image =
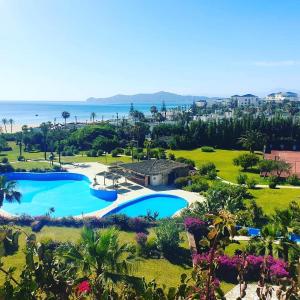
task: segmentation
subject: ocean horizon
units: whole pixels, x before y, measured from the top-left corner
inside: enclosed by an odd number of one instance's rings
[[[0,121],[4,118],[9,119],[13,119],[16,125],[22,126],[23,125],[28,125],[32,126],[41,124],[43,122],[54,122],[54,120],[61,123],[65,122],[61,116],[62,111],[67,111],[71,114],[67,122],[74,122],[76,116],[77,122],[86,122],[90,120],[90,114],[95,111],[96,115],[96,120],[107,120],[116,118],[118,112],[119,119],[128,115],[130,107],[130,103],[94,103],[83,101],[0,101]],[[150,107],[155,104],[160,111],[162,103],[138,102],[140,103],[134,103],[134,108],[146,114],[150,114]],[[174,102],[172,103],[166,103],[166,108],[171,108],[179,106],[184,103]]]

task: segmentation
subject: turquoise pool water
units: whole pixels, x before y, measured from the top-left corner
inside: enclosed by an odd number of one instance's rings
[[[145,196],[127,202],[114,209],[107,214],[125,214],[131,217],[136,217],[146,215],[148,210],[152,212],[150,213],[159,212],[158,218],[170,217],[178,211],[183,208],[187,207],[187,201],[183,198],[171,195],[163,194],[153,194]]]
[[[56,208],[53,216],[57,217],[81,215],[83,213],[88,213],[99,210],[111,204],[112,202],[104,200],[94,196],[90,193],[89,182],[85,180],[16,180],[17,184],[17,189],[22,193],[21,204],[4,202],[3,209],[8,212],[17,215],[25,214],[33,216],[43,215],[52,207]]]

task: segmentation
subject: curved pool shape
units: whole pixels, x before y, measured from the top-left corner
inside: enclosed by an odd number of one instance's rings
[[[159,213],[158,218],[170,217],[172,216],[181,209],[187,207],[188,203],[185,199],[177,196],[165,194],[152,194],[144,196],[126,202],[121,204],[117,207],[108,212],[106,215],[119,214],[125,214],[130,217],[135,217],[147,215],[147,211],[151,211],[151,213],[157,212]]]
[[[83,175],[75,173],[69,173],[10,173],[5,175],[9,180],[13,180],[17,182],[17,189],[22,193],[21,204],[4,202],[2,209],[8,212],[15,215],[27,214],[33,216],[44,215],[53,206],[55,208],[54,217],[74,216],[94,212],[110,205],[112,201],[107,201],[98,197],[100,196],[99,192],[96,197],[93,192],[91,192],[89,179]]]

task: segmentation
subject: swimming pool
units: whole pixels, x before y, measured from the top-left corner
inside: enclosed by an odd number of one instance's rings
[[[170,217],[172,216],[181,209],[187,207],[188,203],[185,199],[177,196],[166,194],[152,194],[144,196],[131,200],[124,203],[119,204],[119,206],[110,211],[105,215],[118,214],[125,214],[130,217],[135,217],[147,215],[147,211],[149,211],[153,214],[154,212],[158,212],[159,214],[158,218]]]
[[[5,175],[10,180],[15,180],[17,183],[17,189],[22,193],[21,204],[4,202],[2,209],[14,215],[20,215],[25,214],[33,216],[45,215],[52,206],[55,210],[53,217],[74,216],[94,212],[110,205],[114,197],[108,200],[103,193],[103,196],[106,200],[98,197],[102,196],[101,191],[97,191],[97,196],[90,188],[90,181],[86,176],[74,173],[10,173]],[[115,192],[111,194],[117,196]]]

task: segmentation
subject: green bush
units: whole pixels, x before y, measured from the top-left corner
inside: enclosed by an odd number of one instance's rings
[[[213,147],[207,146],[202,146],[201,149],[202,152],[215,152],[215,149]]]
[[[130,148],[126,148],[124,151],[124,154],[127,156],[131,156],[132,154],[132,152]]]
[[[185,185],[184,190],[192,192],[200,192],[207,191],[209,187],[209,184],[204,180],[200,181],[197,181],[197,182],[190,184],[192,185],[186,186]]]
[[[275,176],[270,176],[268,182],[269,180],[269,188],[274,189],[275,189],[278,183],[278,178]]]
[[[242,228],[240,229],[239,229],[237,233],[239,234],[237,235],[244,236],[248,236],[248,229],[246,228]]]
[[[206,178],[210,180],[215,180],[217,176],[217,172],[216,169],[213,169],[211,170],[207,173]]]
[[[249,178],[246,180],[246,184],[249,189],[255,189],[257,182],[254,178]]]
[[[212,162],[208,162],[200,166],[199,171],[200,174],[203,175],[207,175],[210,171],[215,170],[216,170],[216,167],[214,163]]]
[[[88,151],[86,154],[88,157],[97,157],[97,151],[93,149],[93,150]]]
[[[113,157],[117,157],[119,153],[118,153],[117,149],[115,149],[111,151],[111,156]]]
[[[167,257],[173,255],[175,251],[179,248],[179,243],[181,242],[180,233],[181,229],[176,222],[177,221],[171,220],[165,220],[160,223],[160,224],[155,230],[156,238],[156,242],[158,250],[161,251],[163,255]]]
[[[247,154],[242,154],[238,156],[239,157],[233,159],[233,164],[237,166],[240,166],[244,169],[242,170],[246,170],[255,166],[259,163],[259,158],[256,154],[252,153],[245,153]]]
[[[193,160],[182,157],[179,157],[175,159],[177,160],[175,161],[179,162],[184,163],[188,165],[189,165],[190,168],[194,168],[195,166],[195,162]]]
[[[176,157],[175,157],[174,153],[169,153],[168,156],[169,159],[173,161],[175,161]]]
[[[300,185],[300,181],[299,177],[295,174],[294,174],[290,176],[289,176],[286,181],[287,181],[287,183],[294,186],[298,186]]]
[[[178,188],[183,188],[183,187],[188,185],[188,184],[191,179],[191,177],[189,176],[185,176],[187,177],[178,177],[174,182],[175,186]]]
[[[6,157],[2,158],[1,162],[4,164],[7,164],[8,163],[8,159],[9,158]]]
[[[104,151],[100,149],[100,150],[97,151],[97,156],[102,156],[104,153]]]
[[[246,184],[246,182],[248,178],[246,174],[239,173],[237,177],[236,178],[237,183],[241,185],[244,184]]]

